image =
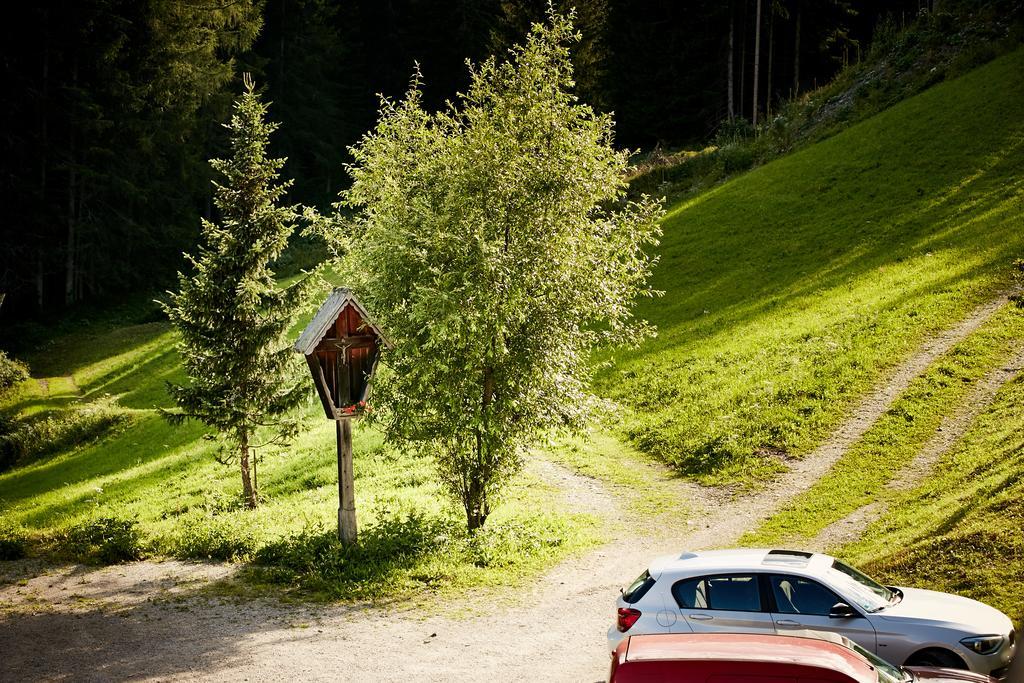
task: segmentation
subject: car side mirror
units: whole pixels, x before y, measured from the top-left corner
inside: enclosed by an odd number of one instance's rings
[[[860,616],[858,612],[848,604],[840,602],[832,606],[829,615],[830,618],[852,618]]]

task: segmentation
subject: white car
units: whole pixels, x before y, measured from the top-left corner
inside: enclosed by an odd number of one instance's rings
[[[656,559],[618,598],[618,618],[607,634],[612,651],[626,634],[717,632],[783,633],[806,629],[839,633],[894,664],[909,666],[932,666],[965,669],[1003,679],[1015,654],[1015,633],[1010,618],[992,607],[964,597],[913,588],[886,587],[832,557],[822,554],[784,550],[737,549],[686,553]]]

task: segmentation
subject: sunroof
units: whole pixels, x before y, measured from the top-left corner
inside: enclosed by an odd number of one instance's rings
[[[763,561],[764,565],[780,565],[798,567],[805,567],[812,556],[812,553],[802,551],[786,550],[770,550]]]

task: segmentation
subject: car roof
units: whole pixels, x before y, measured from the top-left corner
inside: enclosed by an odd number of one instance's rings
[[[629,637],[625,656],[625,661],[728,661],[754,663],[796,664],[841,673],[861,683],[877,683],[878,679],[874,668],[863,657],[840,644],[817,638],[769,634],[690,633],[637,635]]]
[[[772,549],[741,548],[733,549],[684,552],[680,554],[663,556],[655,559],[649,567],[649,572],[658,578],[664,572],[691,574],[702,571],[730,571],[758,569],[796,571],[803,573],[818,574],[832,564],[833,557],[819,553]]]

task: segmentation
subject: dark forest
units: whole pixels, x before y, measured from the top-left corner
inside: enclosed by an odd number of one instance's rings
[[[209,159],[221,152],[226,141],[223,124],[244,72],[250,72],[271,102],[271,118],[281,123],[273,151],[289,158],[284,175],[295,179],[291,201],[320,206],[329,204],[345,181],[346,148],[375,122],[379,95],[400,97],[418,63],[428,106],[441,107],[467,84],[466,61],[502,53],[545,15],[546,0],[399,0],[332,3],[321,0],[192,0],[87,0],[43,2],[19,9],[4,25],[2,160],[3,249],[0,255],[0,291],[7,294],[5,317],[35,317],[92,299],[134,290],[157,291],[183,264],[179,254],[194,243],[200,217],[212,213]],[[679,0],[574,0],[576,22],[581,38],[575,52],[577,95],[596,109],[615,113],[618,145],[636,149],[700,145],[730,118],[769,119],[776,104],[823,83],[866,51],[879,24],[902,26],[935,7],[927,0]]]

